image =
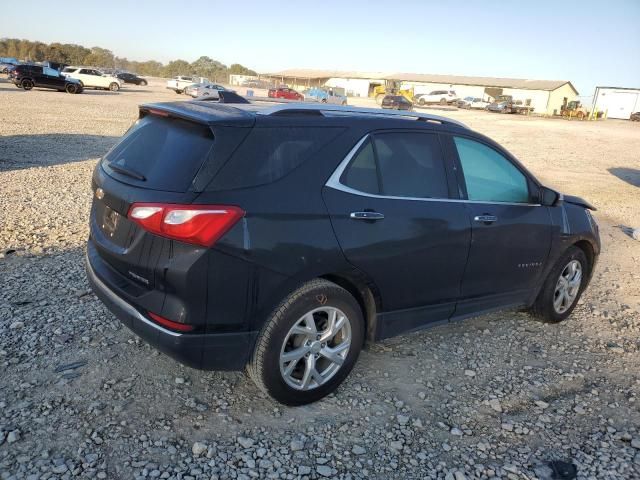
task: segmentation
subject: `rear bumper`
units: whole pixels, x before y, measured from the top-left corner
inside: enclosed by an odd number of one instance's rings
[[[174,332],[156,324],[142,314],[138,309],[118,295],[100,278],[87,255],[86,260],[86,269],[89,282],[94,292],[98,297],[121,322],[149,344],[178,361],[193,368],[209,370],[239,370],[243,369],[250,357],[258,332],[223,333],[219,334],[191,334]]]

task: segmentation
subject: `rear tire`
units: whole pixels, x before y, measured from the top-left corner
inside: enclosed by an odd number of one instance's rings
[[[445,98],[441,98],[440,103],[442,105],[446,105],[447,103],[447,99]]]
[[[548,275],[531,310],[533,315],[539,320],[546,323],[558,323],[566,319],[572,312],[576,306],[583,292],[591,272],[591,267],[583,250],[572,245],[560,258]]]
[[[418,102],[420,106],[424,106],[426,103],[426,101],[422,98],[420,98]]]
[[[34,87],[34,83],[32,80],[28,79],[23,79],[21,82],[21,88],[27,91],[32,89]]]
[[[119,85],[115,82],[112,82],[109,86],[109,90],[113,92],[115,92],[119,90],[120,89]]]
[[[260,389],[279,402],[288,405],[303,405],[319,400],[334,391],[348,375],[356,362],[364,341],[364,321],[359,304],[349,292],[334,283],[321,279],[316,279],[305,284],[285,298],[269,317],[258,337],[253,355],[247,367],[248,374]]]

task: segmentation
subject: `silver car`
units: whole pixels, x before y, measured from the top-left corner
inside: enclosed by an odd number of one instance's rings
[[[216,96],[218,91],[230,91],[223,86],[216,84],[207,84],[197,83],[188,86],[184,89],[184,93],[194,98],[213,95]]]

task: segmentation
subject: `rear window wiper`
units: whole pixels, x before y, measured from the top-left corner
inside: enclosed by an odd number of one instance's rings
[[[131,169],[126,168],[113,163],[107,163],[107,166],[116,172],[124,175],[142,181],[146,181],[146,177],[143,175]]]

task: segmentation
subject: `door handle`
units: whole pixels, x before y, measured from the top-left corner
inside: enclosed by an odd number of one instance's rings
[[[374,221],[384,219],[384,214],[378,212],[370,211],[361,211],[357,212],[351,212],[350,218],[359,220],[363,220]]]
[[[487,223],[493,223],[497,221],[498,219],[496,216],[492,215],[485,214],[483,215],[479,215],[474,217],[474,221],[478,222]]]

